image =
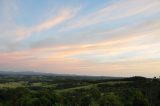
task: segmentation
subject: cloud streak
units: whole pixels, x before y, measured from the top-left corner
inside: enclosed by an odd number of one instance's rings
[[[157,0],[152,1],[148,0],[143,0],[139,1],[136,0],[132,1],[126,1],[125,3],[121,3],[121,1],[118,1],[109,6],[108,5],[105,7],[93,12],[93,13],[88,14],[88,15],[83,17],[79,19],[69,23],[65,28],[64,30],[74,29],[79,28],[86,27],[91,25],[95,25],[101,23],[106,23],[112,21],[117,21],[126,18],[136,15],[143,14],[147,16],[151,14],[159,12],[159,8],[160,2]]]
[[[40,14],[43,8],[46,13],[36,17],[37,21],[32,17],[26,20],[24,10],[30,11],[29,16],[34,16],[34,13],[24,6],[21,5],[24,3],[29,6],[26,1],[18,1],[14,3],[7,1],[0,7],[0,14],[3,18],[0,17],[0,38],[0,59],[4,61],[0,61],[0,70],[9,70],[13,71],[18,70],[34,70],[50,72],[61,73],[88,74],[86,75],[105,75],[122,76],[122,72],[126,76],[138,75],[153,76],[156,74],[160,74],[158,70],[160,69],[160,31],[160,2],[157,0],[152,1],[150,0],[143,0],[139,1],[136,0],[132,1],[113,1],[109,4],[103,5],[103,2],[97,2],[96,6],[94,6],[85,2],[79,2],[79,6],[70,3],[66,6],[62,3],[54,5],[59,9],[52,7],[55,9],[55,13],[51,12],[47,12],[50,7],[46,4],[41,5],[31,6],[31,9],[36,9]],[[15,14],[8,14],[14,11]],[[154,69],[154,72],[149,71]]]
[[[21,40],[21,36],[23,38],[28,35],[31,35],[33,33],[41,32],[52,28],[66,21],[74,16],[78,10],[78,8],[76,12],[74,9],[74,11],[70,9],[65,9],[67,10],[63,10],[58,13],[58,15],[50,19],[48,19],[34,26],[33,26],[30,28],[21,27],[17,28],[16,33],[16,34]]]

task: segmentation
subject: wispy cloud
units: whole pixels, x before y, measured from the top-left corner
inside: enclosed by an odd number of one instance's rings
[[[117,21],[121,19],[127,18],[132,16],[139,15],[149,16],[149,15],[154,13],[159,12],[159,8],[160,2],[157,0],[152,1],[150,0],[145,0],[137,1],[139,0],[135,0],[133,1],[127,1],[123,3],[120,3],[123,1],[117,1],[108,6],[107,4],[107,6],[85,16],[84,16],[81,18],[76,19],[68,24],[69,25],[65,26],[64,30],[68,30],[80,28],[92,25],[94,25],[102,23],[106,23],[112,21]]]
[[[60,24],[61,24],[71,18],[77,13],[79,9],[72,10],[70,9],[65,9],[67,10],[63,10],[58,13],[58,15],[53,17],[53,18],[45,20],[36,25],[31,27],[32,28],[21,27],[17,28],[16,33],[16,34],[19,38],[23,37],[22,38],[28,35],[30,35],[35,32],[41,32],[52,28]]]
[[[59,11],[57,11],[57,14],[49,18],[43,19],[42,21],[35,25],[29,26],[18,25],[15,21],[15,17],[18,17],[18,1],[16,2],[8,2],[5,0],[1,2],[4,3],[0,5],[2,5],[2,13],[1,13],[3,17],[3,21],[1,20],[0,19],[0,23],[2,23],[0,26],[0,43],[2,47],[0,47],[0,50],[3,51],[13,48],[13,49],[17,46],[21,45],[21,41],[26,39],[26,38],[30,36],[34,36],[34,34],[42,32],[48,30],[57,26],[70,19],[76,15],[80,8],[78,6],[77,8],[73,10],[72,8],[68,8],[64,9],[64,8]],[[13,47],[14,45],[14,48]]]
[[[0,3],[0,23],[0,60],[1,58],[0,65],[1,69],[8,70],[33,70],[44,71],[42,70],[64,73],[90,74],[95,75],[121,75],[122,73],[128,75],[153,75],[157,72],[159,75],[160,63],[160,35],[159,37],[160,31],[160,4],[159,0],[145,0],[137,1],[139,0],[129,1],[113,1],[106,5],[102,5],[102,2],[96,2],[99,4],[94,7],[85,2],[79,2],[79,6],[74,7],[73,3],[65,4],[69,6],[63,6],[64,4],[60,2],[55,5],[59,5],[54,12],[48,12],[48,5],[43,4],[31,6],[31,9],[22,6],[23,2],[27,6],[27,1],[18,1],[14,2],[6,0]],[[27,20],[24,12],[18,12],[22,9],[29,11],[29,16],[34,16],[34,12],[30,11],[34,8],[38,10],[44,6],[44,12],[35,18],[31,17]],[[150,73],[149,69],[156,70]],[[85,10],[87,6],[88,10]],[[54,6],[49,8],[53,8]]]
[[[3,21],[0,21],[1,25],[8,24],[6,25],[10,24],[8,25],[14,24],[14,20],[19,13],[18,6],[17,5],[19,1],[18,0],[10,1],[12,0],[7,1],[5,0],[1,0],[0,3],[0,10],[1,8],[0,13],[1,13],[1,17]]]
[[[35,27],[35,31],[39,31],[37,32],[47,29],[49,29],[57,25],[58,24],[59,24],[68,19],[72,17],[74,15],[69,12],[71,11],[67,11],[65,10],[61,12],[60,13],[57,17],[56,17],[52,19],[50,19],[42,23],[41,23]]]

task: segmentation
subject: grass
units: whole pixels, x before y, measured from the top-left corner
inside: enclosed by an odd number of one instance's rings
[[[11,88],[24,87],[29,87],[29,85],[28,86],[27,82],[23,81],[18,81],[20,82],[10,82],[4,83],[0,83],[0,89],[5,88]],[[50,84],[39,82],[35,82],[37,83],[31,83],[31,85],[30,86],[35,87],[44,87],[51,88],[52,86],[52,88],[56,87],[56,84]]]
[[[0,83],[0,88],[14,88],[21,87],[25,87],[26,82],[21,81],[19,82],[12,82],[4,83]]]
[[[100,84],[106,84],[111,85],[120,84],[124,84],[132,82],[130,81],[107,81],[109,82],[97,83]]]
[[[36,82],[37,83],[32,83],[31,86],[41,87],[39,86],[44,87],[51,88],[52,86],[52,88],[57,86],[57,84],[50,84],[46,83]]]
[[[80,89],[89,89],[96,86],[100,84],[106,84],[110,85],[119,84],[126,83],[130,83],[130,81],[110,81],[106,82],[94,84],[91,84],[83,86],[76,87],[72,88],[63,89],[59,90],[56,90],[57,93],[69,92]]]
[[[81,89],[89,89],[97,84],[92,84],[88,85],[82,86],[70,88],[58,90],[55,91],[58,93],[69,92],[74,90]]]
[[[94,84],[92,84],[81,86],[71,88],[61,89],[56,90],[57,93],[68,92],[79,89],[90,89],[90,88],[98,85],[99,84],[107,84],[111,85],[125,83],[129,83],[129,81],[107,81],[109,82],[105,82]],[[19,82],[12,82],[4,83],[0,83],[0,88],[12,88],[23,87],[27,87],[27,85],[28,87],[27,82],[21,81]],[[38,86],[50,88],[52,87],[53,88],[57,86],[57,84],[50,84],[39,82],[35,82],[37,83],[32,83],[31,86]]]

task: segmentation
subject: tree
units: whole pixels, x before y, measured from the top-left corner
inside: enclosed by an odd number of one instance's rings
[[[134,97],[132,106],[149,106],[149,104],[148,99],[141,93],[143,92],[137,91],[136,90]]]
[[[91,95],[91,97],[93,97],[96,101],[99,97],[100,99],[101,94],[100,96],[100,92],[99,89],[95,86],[93,87],[89,90]]]
[[[121,101],[120,100],[119,96],[118,96],[113,93],[108,93],[110,94],[106,94],[101,97],[99,101],[100,106],[122,106],[123,105]]]

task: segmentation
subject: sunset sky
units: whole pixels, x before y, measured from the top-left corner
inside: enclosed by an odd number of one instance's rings
[[[47,72],[65,74],[92,75],[115,76],[131,76],[140,75],[148,77],[159,76],[160,74],[160,0],[0,0],[0,71],[30,71]]]

